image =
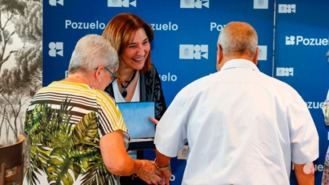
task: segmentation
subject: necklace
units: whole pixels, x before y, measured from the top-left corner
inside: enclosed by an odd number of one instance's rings
[[[131,78],[129,79],[131,80],[125,81],[124,80],[121,84],[120,82],[120,85],[122,89],[121,93],[124,98],[127,96],[127,88],[130,84],[134,78],[136,74],[136,71],[138,70],[135,70]]]

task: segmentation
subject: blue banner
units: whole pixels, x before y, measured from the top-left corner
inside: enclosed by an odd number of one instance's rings
[[[325,155],[328,145],[329,134],[324,122],[324,118],[321,109],[329,88],[329,60],[328,56],[329,42],[329,14],[328,10],[329,6],[329,1],[316,0],[311,2],[304,0],[278,0],[276,4],[275,37],[274,61],[275,71],[275,77],[290,84],[300,93],[310,110],[318,131],[320,138],[320,154],[319,158],[316,162],[316,184],[320,184],[322,174]]]
[[[136,14],[150,24],[155,33],[155,38],[152,44],[152,61],[159,71],[166,100],[168,105],[180,89],[196,79],[211,73],[215,72],[217,36],[228,21],[245,21],[251,23],[259,33],[259,45],[260,49],[259,64],[260,70],[292,85],[302,96],[310,109],[320,136],[320,156],[316,163],[316,184],[320,184],[323,167],[325,152],[328,145],[328,130],[325,126],[321,110],[322,103],[329,88],[329,64],[327,56],[329,43],[329,1],[283,0],[237,0],[233,1],[217,0],[101,0],[97,1],[85,0],[44,0],[43,14],[43,86],[48,85],[51,81],[63,79],[68,65],[71,53],[77,40],[84,35],[90,33],[101,33],[110,19],[119,12],[130,12]],[[173,164],[172,184],[180,184],[185,166],[185,160],[174,159]],[[293,179],[291,184],[297,184]]]

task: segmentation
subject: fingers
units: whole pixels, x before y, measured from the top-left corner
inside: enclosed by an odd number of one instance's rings
[[[142,166],[138,171],[136,174],[136,175],[147,183],[150,184],[154,184],[156,185],[161,184],[162,178],[162,172],[159,170],[158,170],[153,161],[143,160],[141,160],[143,165]]]
[[[159,168],[153,161],[145,160],[140,160],[142,163],[142,165],[136,174],[139,178],[145,181],[146,183],[156,185],[169,185],[170,178],[172,173],[170,167]]]
[[[158,120],[152,117],[149,117],[149,120],[155,125],[159,124],[158,123]]]
[[[170,178],[172,173],[171,172],[170,168],[167,168],[159,171],[163,172],[162,173],[162,175],[164,183],[162,184],[166,185],[169,185]]]

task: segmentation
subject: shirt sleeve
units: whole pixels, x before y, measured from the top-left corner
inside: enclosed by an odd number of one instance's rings
[[[294,96],[298,97],[290,103],[288,110],[288,114],[290,125],[292,157],[292,162],[299,164],[303,164],[314,161],[318,158],[319,154],[319,138],[314,122],[308,109],[305,103],[301,97],[298,94]]]
[[[186,126],[188,117],[189,109],[189,101],[186,101],[186,97],[184,92],[180,92],[175,98],[164,114],[161,119],[157,125],[155,136],[155,140],[154,142],[158,151],[167,156],[172,157],[176,157],[178,150],[184,146],[187,137],[186,130]]]
[[[100,127],[101,135],[102,136],[109,133],[119,130],[121,130],[127,133],[127,129],[125,124],[121,113],[119,109],[113,100],[109,95],[102,91],[98,90],[96,90],[96,95],[97,93],[96,99],[98,106],[98,115],[97,113],[98,119],[98,123]]]

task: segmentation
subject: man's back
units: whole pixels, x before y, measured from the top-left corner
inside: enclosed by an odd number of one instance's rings
[[[164,166],[168,163],[170,157],[175,157],[178,151],[187,140],[190,150],[182,184],[187,185],[202,185],[207,184],[226,185],[230,184],[265,185],[288,185],[292,161],[295,165],[295,173],[299,184],[309,184],[314,183],[313,161],[318,157],[318,135],[313,121],[305,103],[295,90],[288,85],[260,72],[257,67],[259,50],[258,45],[258,37],[255,30],[250,24],[243,22],[229,22],[220,33],[217,44],[216,68],[219,72],[200,79],[190,84],[177,95],[158,124],[155,137],[155,143],[157,150],[157,165]]]
[[[278,184],[282,185],[289,184],[289,179],[291,156],[297,160],[303,160],[291,153],[291,149],[300,152],[300,147],[313,140],[318,135],[311,135],[315,132],[304,132],[296,133],[297,130],[302,128],[308,130],[316,129],[304,103],[297,93],[286,84],[260,73],[254,64],[247,61],[236,60],[227,63],[220,72],[210,75],[195,82],[188,86],[180,93],[185,96],[182,101],[186,101],[183,108],[190,114],[186,121],[187,133],[187,139],[190,147],[190,151],[184,177],[183,184]],[[296,146],[292,144],[292,139],[297,142]],[[304,154],[307,156],[312,154]]]

